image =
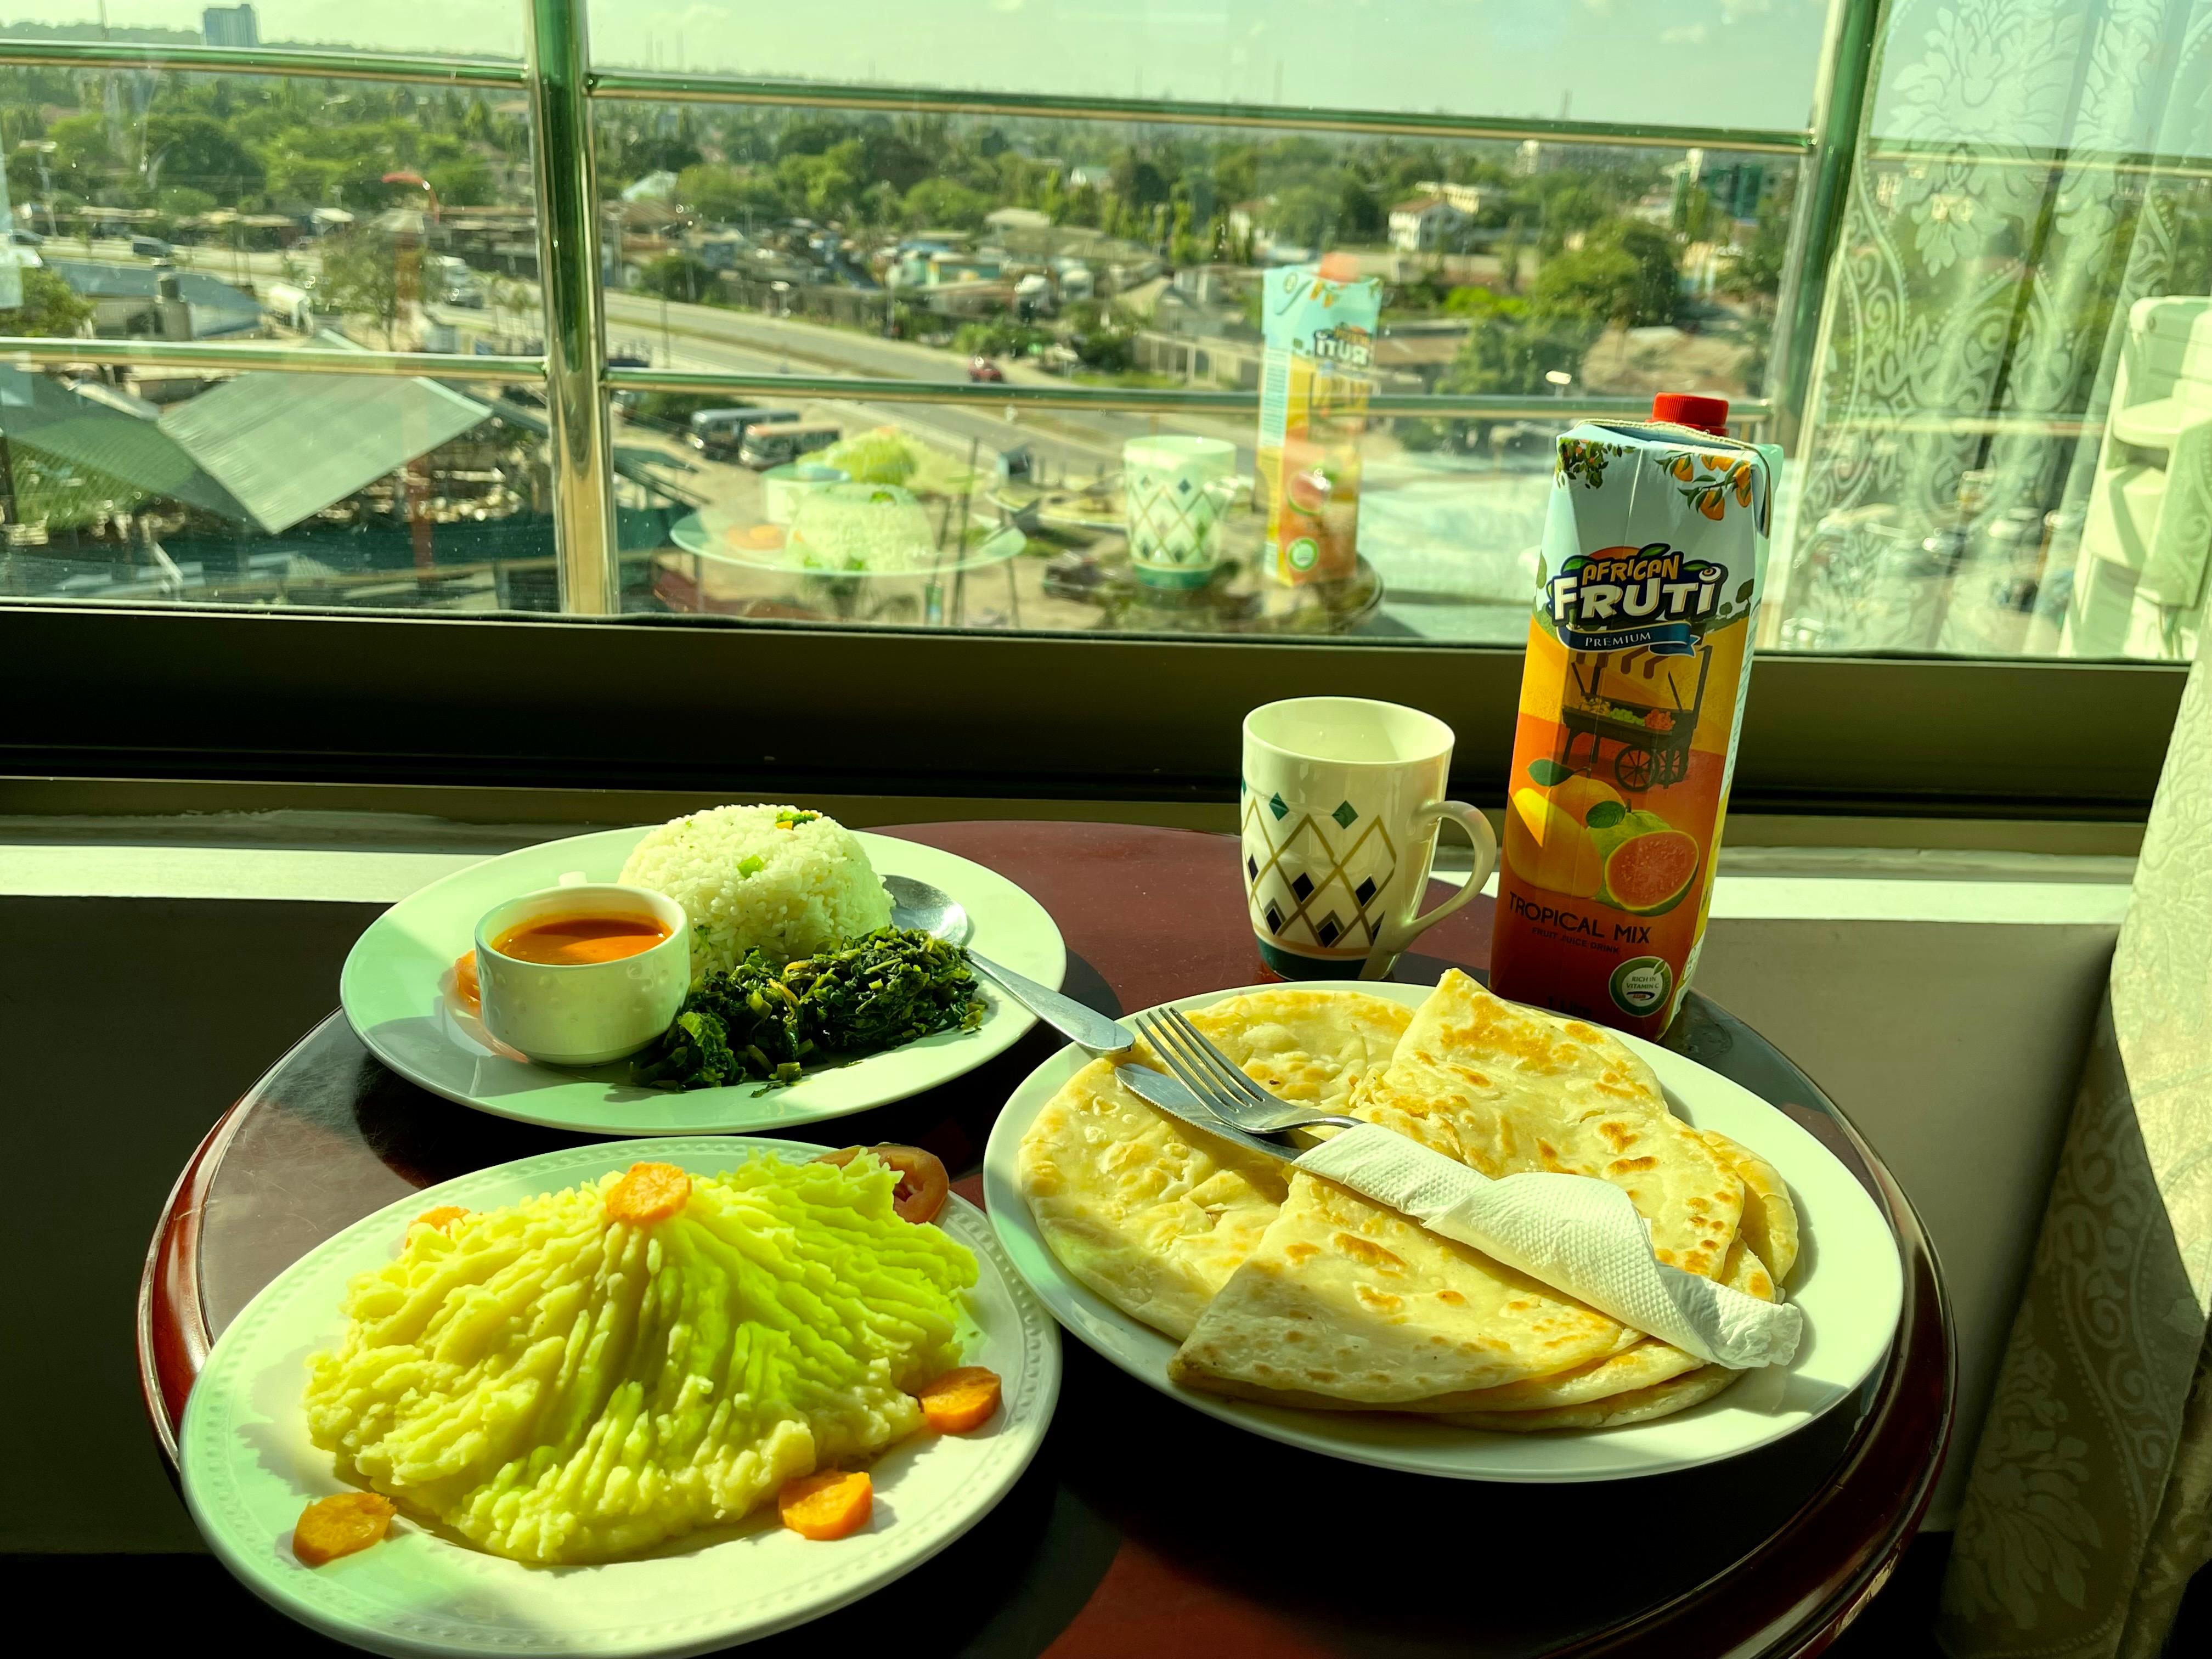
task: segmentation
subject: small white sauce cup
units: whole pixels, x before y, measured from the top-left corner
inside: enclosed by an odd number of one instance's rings
[[[610,884],[582,884],[544,889],[508,900],[486,912],[476,927],[475,945],[483,1024],[492,1036],[536,1060],[562,1066],[592,1066],[635,1053],[665,1032],[681,1007],[690,983],[690,945],[686,914],[672,898],[647,889]],[[491,943],[520,926],[571,914],[648,919],[669,929],[666,939],[635,955],[599,963],[552,965],[524,961],[500,953]]]

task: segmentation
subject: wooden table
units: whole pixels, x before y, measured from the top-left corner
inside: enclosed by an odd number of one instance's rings
[[[1905,1270],[1905,1310],[1891,1357],[1859,1394],[1788,1439],[1719,1466],[1609,1486],[1501,1486],[1425,1479],[1323,1458],[1238,1431],[1138,1383],[1069,1340],[1065,1387],[1046,1446],[1008,1499],[966,1537],[891,1589],[753,1650],[762,1656],[878,1651],[1107,1659],[1372,1654],[1705,1656],[1812,1654],[1828,1644],[1886,1579],[1918,1525],[1948,1441],[1953,1395],[1951,1340],[1938,1268],[1916,1216],[1888,1172],[1814,1084],[1747,1026],[1692,994],[1668,1043],[1755,1091],[1817,1135],[1863,1182],[1889,1218]],[[310,1033],[213,1127],[183,1173],[152,1243],[141,1290],[139,1350],[146,1407],[166,1451],[211,1340],[283,1267],[338,1229],[419,1188],[489,1164],[585,1140],[459,1109],[386,1073],[335,1013]],[[1246,924],[1233,839],[1181,831],[1081,823],[980,823],[911,826],[894,832],[981,861],[1021,884],[1051,911],[1067,941],[1069,994],[1111,1013],[1264,977]],[[1040,1030],[990,1065],[930,1093],[823,1127],[830,1142],[911,1141],[935,1150],[979,1197],[975,1171],[998,1106],[1056,1043]],[[1489,904],[1479,901],[1426,934],[1396,977],[1431,983],[1446,965],[1480,966],[1488,956]],[[288,1650],[338,1650],[300,1631]]]

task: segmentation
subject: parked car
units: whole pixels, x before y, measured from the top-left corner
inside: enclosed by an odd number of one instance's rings
[[[763,471],[796,460],[805,455],[830,447],[842,438],[842,429],[833,422],[757,424],[747,431],[738,451],[739,463],[756,471]]]
[[[980,354],[972,357],[968,367],[967,374],[969,381],[977,383],[1002,383],[1006,378],[1001,368],[991,358]]]
[[[799,410],[755,407],[706,410],[693,414],[688,423],[687,440],[693,447],[711,457],[726,459],[738,455],[749,432],[757,426],[799,422],[800,417]]]
[[[158,238],[143,235],[134,235],[129,240],[131,254],[153,259],[168,259],[173,251],[168,244]]]

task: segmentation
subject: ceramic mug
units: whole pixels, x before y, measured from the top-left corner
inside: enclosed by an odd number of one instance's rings
[[[674,901],[652,890],[611,884],[570,884],[520,896],[495,907],[478,921],[474,942],[483,1025],[494,1037],[536,1060],[560,1066],[588,1066],[605,1063],[638,1051],[665,1031],[679,1011],[690,980],[690,939],[684,909]],[[579,913],[647,917],[670,930],[667,938],[641,952],[604,962],[576,964],[535,963],[501,955],[491,943],[517,927],[555,915]]]
[[[1266,965],[1287,977],[1380,979],[1420,932],[1462,907],[1480,890],[1495,866],[1498,846],[1488,822],[1474,806],[1445,798],[1454,733],[1443,722],[1413,708],[1365,699],[1316,696],[1273,702],[1252,710],[1244,720],[1240,795],[1241,854],[1252,926]],[[1420,915],[1439,828],[1446,819],[1458,823],[1474,846],[1471,879],[1442,905]]]
[[[1128,440],[1123,449],[1124,519],[1133,570],[1139,581],[1162,587],[1194,588],[1205,586],[1220,562],[1221,522],[1234,501],[1236,446],[1225,441],[1206,437],[1162,435]]]

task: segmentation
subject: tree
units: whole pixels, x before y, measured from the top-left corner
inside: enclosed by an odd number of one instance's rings
[[[1114,193],[1133,206],[1148,208],[1167,200],[1170,185],[1159,168],[1150,160],[1125,149],[1114,161],[1111,170]]]
[[[1556,389],[1546,377],[1553,371],[1576,374],[1601,329],[1598,322],[1571,315],[1540,313],[1528,301],[1494,295],[1481,288],[1462,288],[1447,298],[1446,310],[1473,319],[1468,339],[1438,380],[1438,391],[1474,395],[1544,396]],[[1486,433],[1488,422],[1473,422],[1477,434]]]
[[[1386,217],[1382,205],[1356,170],[1347,167],[1340,171],[1336,204],[1335,240],[1346,242],[1364,243],[1378,240],[1385,229]]]
[[[1633,220],[1614,220],[1588,234],[1582,248],[1562,252],[1545,263],[1531,289],[1534,309],[1544,314],[1635,326],[1672,322],[1679,295],[1679,273],[1673,239],[1659,228]]]
[[[1222,201],[1232,206],[1257,197],[1260,154],[1256,146],[1249,143],[1228,144],[1217,152],[1213,161],[1212,176],[1216,191]]]
[[[144,124],[145,175],[149,186],[182,185],[204,191],[223,204],[237,205],[262,191],[265,177],[263,162],[233,136],[225,123],[206,115],[149,114]]]
[[[679,174],[676,200],[709,221],[751,222],[757,217],[779,217],[787,211],[782,193],[774,179],[751,171],[718,163],[702,163],[685,169]]]
[[[489,202],[495,194],[490,167],[481,156],[468,155],[430,165],[424,175],[444,206],[449,207],[458,204],[482,204]]]
[[[640,285],[644,291],[661,297],[695,303],[714,290],[715,278],[713,270],[702,260],[688,253],[678,252],[658,257],[642,268]]]
[[[1763,204],[1749,243],[1734,257],[1720,280],[1727,292],[1752,299],[1771,312],[1777,300],[1787,246],[1787,204],[1778,196]]]
[[[360,227],[326,240],[321,258],[323,303],[342,313],[363,316],[383,331],[386,349],[393,349],[398,323],[418,293],[419,249],[400,246],[373,228]]]
[[[94,315],[94,304],[80,296],[50,270],[31,267],[19,269],[22,304],[18,307],[0,309],[0,335],[65,337],[78,336]]]
[[[921,180],[906,193],[903,204],[904,216],[913,228],[980,229],[993,204],[988,197],[949,179],[933,178]]]
[[[1278,191],[1267,214],[1268,225],[1282,237],[1299,246],[1317,248],[1334,238],[1339,199],[1317,184],[1304,183]]]
[[[1198,264],[1206,255],[1194,233],[1191,203],[1187,198],[1173,202],[1169,243],[1170,262],[1178,268]]]

